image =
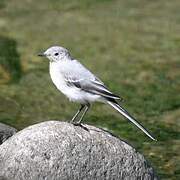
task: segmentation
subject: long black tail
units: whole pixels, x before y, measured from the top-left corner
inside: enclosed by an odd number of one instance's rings
[[[158,141],[154,138],[153,137],[140,123],[139,123],[122,107],[121,107],[118,103],[114,102],[108,101],[106,102],[115,109],[121,114],[125,117],[131,122],[144,132],[145,134],[153,140]]]

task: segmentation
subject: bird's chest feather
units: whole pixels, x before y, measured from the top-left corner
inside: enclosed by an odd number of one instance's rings
[[[50,75],[52,80],[54,84],[57,88],[59,90],[71,100],[74,101],[76,101],[75,98],[79,99],[79,95],[80,95],[79,91],[81,90],[77,89],[79,88],[73,87],[68,86],[68,83],[66,82],[62,72],[60,69],[61,68],[63,68],[63,66],[60,67],[56,64],[52,64],[54,63],[50,64]]]
[[[49,69],[51,78],[54,84],[58,89],[64,93],[68,88],[67,84],[64,79],[63,75],[60,70],[61,66],[60,68],[57,64],[51,63],[50,62],[50,67]]]
[[[96,100],[99,96],[95,95],[92,95],[86,92],[85,92],[78,88],[74,86],[68,84],[65,80],[63,73],[64,72],[62,68],[66,68],[67,69],[66,65],[60,64],[58,67],[58,64],[53,63],[51,64],[50,65],[50,75],[53,82],[57,88],[59,90],[65,95],[72,101],[83,103],[84,103]]]

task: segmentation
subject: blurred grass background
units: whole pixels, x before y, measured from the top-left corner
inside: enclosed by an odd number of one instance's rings
[[[112,91],[124,97],[125,101],[123,105],[158,139],[158,142],[153,142],[149,139],[140,131],[108,106],[95,104],[84,120],[87,123],[106,128],[128,142],[136,148],[139,152],[143,153],[155,169],[161,179],[180,179],[180,66],[180,0],[175,0],[171,1],[167,0],[71,0],[8,0],[10,1],[0,0],[0,122],[8,124],[20,129],[39,122],[51,119],[55,119],[66,120],[70,119],[77,109],[77,105],[71,103],[53,86],[48,73],[48,60],[39,58],[36,56],[38,52],[44,50],[52,45],[60,45],[69,49],[72,55],[79,60],[101,78]]]

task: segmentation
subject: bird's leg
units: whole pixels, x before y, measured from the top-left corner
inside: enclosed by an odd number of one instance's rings
[[[81,104],[81,106],[79,110],[77,112],[73,117],[70,122],[71,123],[73,123],[76,118],[85,106],[86,105]]]
[[[90,104],[86,104],[85,106],[86,106],[84,111],[82,115],[77,123],[78,124],[80,124],[83,119],[83,118],[87,112],[90,107]]]

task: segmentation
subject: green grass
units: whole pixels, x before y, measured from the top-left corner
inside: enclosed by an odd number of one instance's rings
[[[9,76],[9,80],[12,82],[18,82],[22,75],[22,70],[19,55],[16,49],[16,41],[14,40],[3,37],[0,37],[0,50],[1,48],[0,55],[0,63],[2,70],[4,70]]]
[[[180,15],[179,10],[180,4],[179,0],[170,1],[166,0],[153,1],[141,0],[74,0],[70,1],[62,0],[32,0],[28,1],[20,0],[0,1],[0,45],[1,49],[0,54],[0,121],[11,125],[21,129],[35,123],[51,119],[69,120],[78,108],[75,104],[70,103],[65,97],[56,90],[51,81],[48,72],[48,61],[37,57],[37,53],[55,44],[63,46],[69,49],[72,55],[92,70],[95,74],[101,78],[112,91],[122,96],[125,100],[123,104],[145,127],[151,131],[158,140],[158,142],[153,142],[149,139],[140,131],[125,120],[109,107],[106,105],[95,104],[85,119],[86,122],[97,126],[107,128],[113,133],[132,144],[136,149],[145,155],[157,172],[161,179],[180,179],[180,138],[179,134],[180,126],[180,63],[179,59],[180,55]]]

